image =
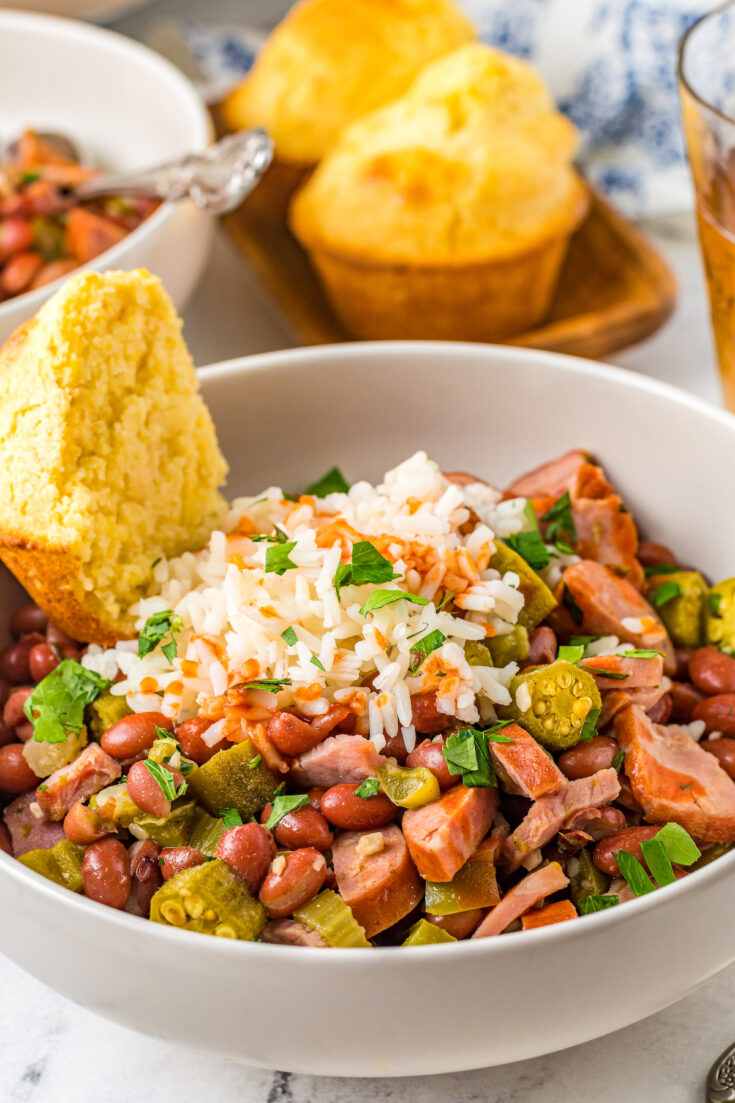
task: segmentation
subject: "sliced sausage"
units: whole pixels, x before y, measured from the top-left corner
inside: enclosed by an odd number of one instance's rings
[[[515,869],[529,852],[544,846],[550,841],[568,819],[583,810],[608,804],[618,796],[620,788],[617,772],[613,767],[599,771],[591,776],[567,782],[561,789],[540,798],[534,803],[520,825],[511,833],[503,848],[503,858],[511,869]]]
[[[692,835],[711,842],[735,841],[735,785],[714,756],[709,754],[677,725],[655,725],[638,707],[619,713],[615,720],[615,733],[620,745],[626,752],[625,769],[635,797],[643,809],[648,823],[676,822]]]
[[[562,889],[570,882],[558,862],[553,862],[530,873],[505,894],[502,900],[488,914],[471,937],[481,938],[500,934],[515,920],[546,897]]]
[[[572,513],[577,535],[575,550],[581,558],[594,560],[605,565],[621,567],[628,581],[638,589],[643,585],[644,573],[636,557],[638,538],[635,523],[630,513],[622,511],[621,497],[614,495],[606,498],[582,498],[572,501]]]
[[[33,815],[30,806],[37,801],[35,790],[18,797],[7,806],[3,814],[4,821],[9,831],[12,841],[13,853],[16,858],[34,849],[49,849],[64,838],[64,829],[62,824],[53,821],[44,816],[40,819]]]
[[[502,728],[502,735],[513,741],[506,743],[488,742],[490,753],[502,779],[510,783],[511,790],[534,800],[546,793],[559,789],[564,784],[566,779],[556,764],[545,752],[532,736],[515,723]]]
[[[291,776],[296,784],[305,789],[315,786],[329,788],[341,782],[359,782],[376,775],[378,769],[384,762],[371,741],[361,736],[342,734],[326,738],[315,747],[298,757],[291,766]]]
[[[286,918],[282,919],[271,920],[266,924],[261,934],[262,941],[268,943],[286,945],[306,946],[322,948],[327,948],[328,944],[317,931],[312,930],[296,920]]]
[[[595,635],[614,635],[638,648],[657,650],[663,652],[665,673],[674,674],[676,667],[676,658],[673,645],[663,624],[653,609],[631,583],[620,577],[603,565],[592,560],[586,559],[567,568],[560,583],[581,613],[581,622],[575,625],[577,632]],[[558,595],[563,605],[564,599],[563,593]]]
[[[400,829],[393,824],[373,832],[344,832],[336,838],[333,848],[333,861],[337,884],[340,894],[369,938],[393,925],[410,912],[424,896],[424,886],[417,872]]]
[[[634,688],[654,688],[660,686],[663,676],[663,655],[658,655],[649,658],[627,657],[622,655],[608,654],[581,659],[579,666],[591,669],[599,690],[620,689],[627,691]],[[601,671],[609,671],[611,676],[605,676]]]
[[[653,688],[633,688],[629,690],[617,689],[607,690],[601,693],[601,712],[598,721],[598,728],[602,729],[612,721],[615,715],[625,709],[634,705],[639,707],[646,712],[655,707],[658,703],[668,692],[663,684]]]
[[[447,791],[437,800],[420,808],[408,810],[403,817],[402,829],[412,857],[422,877],[428,880],[443,882],[450,881],[476,849],[489,830],[498,802],[497,790],[493,788],[470,788],[464,785],[459,785]]]
[[[61,820],[78,800],[84,800],[119,778],[121,774],[120,764],[97,744],[87,745],[74,761],[51,774],[37,791],[37,801],[48,817],[54,820]]]

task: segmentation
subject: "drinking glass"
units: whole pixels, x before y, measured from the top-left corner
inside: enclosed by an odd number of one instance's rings
[[[725,405],[735,413],[735,0],[730,0],[703,17],[691,27],[681,42],[678,70],[684,129],[696,194],[696,210],[699,236],[709,291],[711,314]]]

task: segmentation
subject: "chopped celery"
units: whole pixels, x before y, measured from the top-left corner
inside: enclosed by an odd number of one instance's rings
[[[475,852],[449,882],[426,882],[425,909],[429,914],[440,915],[448,915],[496,905],[500,898],[496,878],[493,849],[485,848]]]
[[[93,702],[87,706],[86,718],[93,735],[98,739],[115,723],[132,712],[128,705],[124,695],[113,695],[109,690],[104,692]]]
[[[193,800],[172,809],[168,815],[158,818],[142,812],[137,815],[133,822],[145,831],[147,836],[160,846],[167,847],[183,846],[188,844],[196,807]]]
[[[417,808],[440,798],[440,787],[435,775],[425,767],[407,768],[388,763],[377,770],[382,790],[396,806],[408,809]]]
[[[457,941],[457,939],[446,931],[422,918],[417,921],[410,929],[409,934],[402,946],[414,946],[444,943]]]
[[[355,948],[370,948],[371,944],[366,938],[364,930],[356,920],[350,908],[338,894],[331,890],[324,890],[317,896],[294,910],[293,918],[320,935],[330,947]]]

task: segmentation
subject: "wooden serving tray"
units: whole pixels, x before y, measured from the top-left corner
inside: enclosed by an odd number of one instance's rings
[[[597,359],[641,341],[656,331],[672,313],[676,302],[676,281],[670,268],[645,237],[602,198],[592,189],[590,213],[572,239],[546,324],[507,340],[508,344],[558,351]],[[304,251],[283,224],[266,219],[246,203],[223,220],[229,233],[306,345],[353,340],[334,315]]]

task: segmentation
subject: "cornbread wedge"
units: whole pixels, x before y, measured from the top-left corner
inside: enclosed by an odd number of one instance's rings
[[[228,471],[218,447],[212,421],[199,393],[194,367],[181,335],[181,323],[159,279],[142,270],[129,272],[75,274],[0,350],[0,557],[55,623],[75,639],[107,644],[135,633],[127,609],[146,592],[154,559],[201,546],[224,513],[225,503],[218,490]]]

